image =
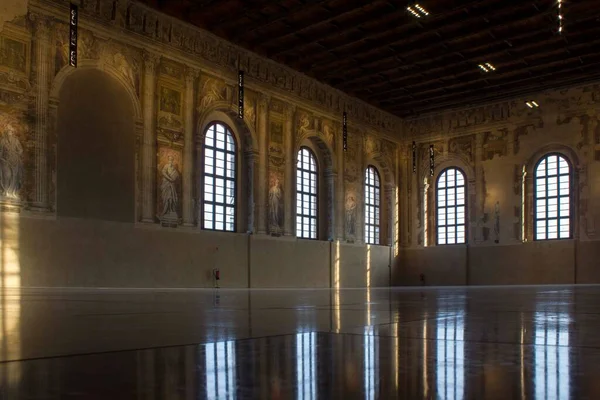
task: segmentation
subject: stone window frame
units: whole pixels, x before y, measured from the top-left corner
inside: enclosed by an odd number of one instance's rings
[[[240,149],[239,142],[231,127],[226,123],[220,120],[216,120],[208,123],[203,132],[202,151],[202,157],[200,162],[202,169],[202,182],[200,199],[201,203],[201,211],[199,224],[202,230],[224,232],[236,232],[238,219],[239,195],[238,184],[239,186],[239,155]],[[208,130],[219,124],[225,128],[225,135],[229,134],[232,138],[234,149],[232,153],[226,149],[220,150],[213,146],[214,152],[223,152],[225,156],[229,154],[233,154],[235,163],[234,168],[234,175],[233,179],[226,177],[222,177],[226,181],[233,181],[234,187],[234,200],[233,211],[234,215],[233,222],[233,230],[226,229],[226,222],[224,221],[224,229],[210,228],[205,227],[205,206],[209,203],[214,207],[218,205],[215,200],[208,202],[205,199],[205,181],[207,174],[205,170],[206,164],[206,135]],[[216,221],[213,216],[213,223],[216,223]],[[213,178],[218,178],[214,174]]]
[[[301,145],[296,154],[296,160],[294,169],[295,171],[294,178],[295,176],[295,200],[296,206],[294,216],[296,237],[300,239],[318,240],[319,236],[319,212],[321,173],[322,173],[318,158],[314,150],[306,145]],[[315,228],[314,237],[298,236],[298,229],[297,218],[299,217],[298,208],[299,197],[306,194],[315,198],[316,207],[315,216],[300,214],[301,218],[308,218],[315,221]],[[314,174],[316,180],[315,187],[315,193],[298,191],[298,175],[300,171],[307,172],[312,175]],[[304,150],[308,151],[309,155],[315,163],[315,171],[310,171],[309,169],[299,168],[298,164],[302,162],[299,160],[300,153]],[[309,235],[313,232],[309,231]]]
[[[434,168],[433,177],[429,173],[429,168],[421,167],[420,180],[418,187],[418,191],[417,198],[420,204],[421,227],[427,228],[418,233],[422,236],[424,247],[437,246],[436,196],[437,190],[437,178],[442,171],[450,167],[460,169],[463,173],[465,177],[466,187],[466,208],[465,243],[458,244],[442,245],[440,246],[465,246],[475,242],[476,236],[475,224],[477,219],[476,208],[477,204],[476,191],[476,175],[473,166],[468,162],[459,156],[454,155],[448,156],[444,156],[439,157]],[[426,202],[427,208],[427,214],[424,222],[425,211],[424,206]],[[424,195],[426,187],[428,189],[426,199]]]
[[[558,240],[579,239],[579,205],[580,195],[579,191],[580,177],[580,167],[578,155],[573,149],[568,146],[560,144],[550,144],[540,148],[529,157],[525,164],[525,195],[522,194],[524,204],[521,206],[526,209],[522,213],[522,218],[521,222],[524,226],[524,237],[520,237],[522,242],[535,241],[534,229],[535,217],[534,219],[535,205],[535,201],[534,197],[535,189],[534,183],[535,175],[535,169],[539,161],[547,155],[554,154],[560,155],[566,159],[569,164],[571,169],[570,190],[571,237],[568,239],[552,239],[549,241]],[[539,240],[539,242],[544,242],[547,240]]]
[[[434,194],[433,192],[434,200],[434,213],[435,217],[434,222],[434,230],[433,234],[435,238],[435,246],[442,246],[468,244],[469,230],[468,217],[470,208],[468,202],[469,197],[468,182],[466,174],[463,169],[457,166],[448,166],[437,173],[435,177]],[[464,242],[448,243],[444,243],[440,244],[438,235],[439,227],[438,221],[440,208],[438,195],[439,195],[438,187],[440,179],[444,173],[450,170],[453,170],[462,175],[464,183],[462,186],[452,186],[451,188],[457,189],[463,186],[465,190],[464,197],[464,205],[465,209],[464,214],[464,224],[465,229],[464,236]],[[463,224],[456,223],[452,225],[444,225],[447,227],[453,225],[455,229]],[[449,189],[448,184],[444,188]],[[448,208],[447,205],[442,208]],[[455,204],[455,208],[459,206]]]
[[[365,179],[363,187],[365,192],[364,201],[364,240],[365,244],[376,245],[380,245],[382,236],[382,224],[383,216],[382,214],[385,208],[385,203],[382,194],[382,183],[381,175],[378,168],[372,164],[368,164],[364,171],[365,171],[364,178]],[[379,212],[379,217],[376,221],[374,217],[372,222],[369,222],[367,218],[367,212],[369,207],[372,207]],[[373,204],[367,203],[367,191],[372,189],[373,194],[377,194],[379,198],[378,204]],[[371,241],[367,232],[369,226],[374,226],[378,231],[374,241]],[[373,169],[376,180],[375,185],[371,185],[367,183],[367,175],[369,171]]]

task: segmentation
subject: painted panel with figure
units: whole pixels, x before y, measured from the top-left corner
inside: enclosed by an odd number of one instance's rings
[[[0,36],[0,65],[8,69],[25,74],[27,70],[27,52],[28,48],[27,43],[9,38]]]
[[[271,171],[269,175],[269,190],[268,194],[269,208],[268,220],[269,226],[269,232],[273,234],[282,234],[283,230],[284,209],[284,205],[283,201],[284,197],[283,184],[284,179],[282,171]]]
[[[356,240],[357,232],[357,220],[358,210],[357,193],[356,186],[352,184],[347,185],[346,192],[344,207],[345,213],[345,232],[346,240],[352,242]]]
[[[160,86],[160,111],[172,114],[179,116],[181,115],[181,93],[178,91],[165,86]]]
[[[182,155],[181,151],[176,149],[165,146],[161,146],[158,150],[157,169],[157,187],[158,191],[157,202],[157,218],[164,224],[175,225],[180,222],[181,210],[181,197]]]
[[[24,153],[23,143],[24,131],[24,126],[15,115],[0,111],[0,196],[6,201],[12,202],[20,200],[20,191],[23,184],[24,176],[24,169],[23,165]]]

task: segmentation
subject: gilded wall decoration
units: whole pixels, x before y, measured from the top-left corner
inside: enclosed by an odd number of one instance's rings
[[[113,42],[109,42],[102,45],[102,54],[101,59],[106,63],[114,67],[132,87],[139,96],[140,92],[140,72],[142,63],[140,53],[129,48]]]
[[[23,162],[24,150],[22,143],[24,136],[24,126],[14,114],[12,115],[4,111],[0,111],[0,193],[2,197],[13,201],[20,199],[20,191],[23,184],[24,174]]]
[[[359,178],[359,156],[361,153],[361,149],[360,144],[362,140],[357,132],[353,132],[348,134],[348,147],[347,151],[343,153],[345,158],[344,167],[344,181],[351,183],[356,182]]]
[[[467,160],[472,164],[474,157],[474,151],[475,141],[473,135],[466,136],[456,137],[449,140],[449,152],[460,155],[464,155]]]
[[[182,80],[183,76],[183,68],[180,66],[174,63],[166,61],[162,61],[160,65],[160,72],[161,74],[176,80]]]
[[[226,99],[226,88],[224,83],[213,78],[209,77],[205,77],[201,79],[200,87],[199,102],[199,112],[202,112],[211,106],[215,102],[221,101]]]
[[[25,75],[27,71],[28,51],[28,43],[3,36],[0,36],[0,66],[10,70],[16,71]]]
[[[269,173],[268,200],[269,204],[268,219],[269,232],[273,234],[281,234],[283,231],[284,209],[284,190],[283,192],[284,174],[282,171],[272,170]]]
[[[158,191],[157,202],[157,217],[164,223],[174,224],[178,223],[181,212],[181,177],[182,153],[178,150],[164,146],[160,146],[158,150],[157,169],[157,187]]]
[[[372,135],[367,135],[365,139],[365,150],[366,154],[376,154],[381,152],[381,143],[380,139]]]
[[[181,101],[182,97],[180,92],[176,90],[165,86],[160,86],[160,111],[178,116],[181,116],[182,112]]]
[[[484,135],[483,152],[484,156],[484,160],[489,160],[493,159],[495,155],[502,156],[506,156],[508,151],[507,136],[508,134],[506,130],[499,130],[494,132],[486,132]]]
[[[159,81],[159,88],[158,121],[158,132],[168,140],[171,142],[177,142],[182,138],[183,132],[183,125],[182,94],[180,90],[174,86],[172,86],[163,81]]]
[[[252,91],[244,89],[244,120],[248,126],[255,127],[256,121],[256,94]]]
[[[299,136],[298,134],[299,138],[307,132],[314,129],[314,122],[312,116],[305,112],[302,111],[298,113],[297,129]]]
[[[250,78],[312,102],[336,114],[340,114],[345,109],[350,117],[358,121],[392,132],[399,132],[402,124],[401,119],[333,89],[287,67],[239,48],[203,30],[191,28],[184,22],[169,17],[138,3],[130,3],[128,10],[125,29],[137,33],[142,33],[177,50],[193,52],[195,57],[214,64],[231,73],[235,73],[241,67]],[[124,9],[117,7],[117,12],[113,11],[113,1],[99,3],[101,7],[92,10],[86,6],[81,10],[85,16],[106,21],[120,25],[123,18],[119,11]]]
[[[272,121],[270,127],[270,134],[271,142],[272,144],[283,145],[284,141],[283,132],[283,126],[280,122],[276,122]]]
[[[332,122],[328,120],[324,120],[322,124],[322,129],[325,142],[335,151],[336,147],[335,138],[336,131],[334,127]]]
[[[277,99],[272,99],[270,103],[270,111],[273,112],[280,114],[283,114],[285,105],[283,102]]]
[[[54,26],[56,51],[55,52],[55,74],[59,72],[64,66],[68,65],[69,57],[69,26],[65,23],[56,23]],[[91,59],[98,59],[101,45],[100,43],[91,32],[85,29],[78,28],[78,60]]]

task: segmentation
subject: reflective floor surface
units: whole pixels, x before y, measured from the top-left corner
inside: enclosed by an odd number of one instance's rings
[[[600,391],[600,286],[531,287],[373,289],[369,290],[158,290],[6,289],[2,291],[0,329],[0,399],[409,399],[599,399]]]

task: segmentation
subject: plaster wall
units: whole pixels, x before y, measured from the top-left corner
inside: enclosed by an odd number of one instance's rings
[[[593,83],[559,90],[551,90],[530,95],[528,99],[535,98],[541,108],[531,109],[524,104],[527,99],[521,98],[474,108],[456,110],[408,121],[407,129],[418,143],[419,161],[416,175],[406,169],[407,191],[403,192],[403,202],[417,205],[410,209],[405,207],[403,236],[408,237],[396,262],[395,284],[417,285],[420,272],[426,275],[426,284],[455,285],[594,283],[599,281],[600,269],[594,260],[599,246],[596,228],[600,214],[600,134],[598,110],[600,106],[600,86]],[[540,158],[550,153],[558,153],[571,163],[571,240],[534,241],[534,185],[535,167]],[[435,180],[441,168],[456,165],[467,174],[468,243],[458,256],[454,247],[435,246]],[[434,144],[436,169],[433,177],[429,176],[428,159],[423,151],[430,143]],[[405,158],[411,156],[407,148]]]
[[[69,65],[69,0],[35,0],[28,2],[10,2],[0,6],[0,46],[10,42],[12,50],[0,62],[0,147],[10,155],[11,163],[0,161],[0,217],[7,221],[0,241],[11,249],[12,286],[111,287],[212,287],[212,268],[220,268],[223,287],[289,287],[322,288],[331,286],[332,244],[341,242],[348,251],[340,265],[344,286],[388,285],[389,248],[371,249],[364,245],[362,200],[365,167],[375,165],[381,177],[381,243],[394,242],[392,200],[386,189],[396,186],[397,149],[403,121],[270,60],[237,47],[209,33],[192,27],[135,1],[98,0],[79,4],[77,67]],[[215,122],[227,127],[235,144],[235,234],[205,231],[205,134]],[[309,142],[316,154],[321,180],[318,189],[319,236],[316,241],[296,239],[296,158],[299,147]],[[245,71],[243,119],[238,117],[238,69]],[[344,110],[350,118],[348,151],[343,150],[341,119]]]

